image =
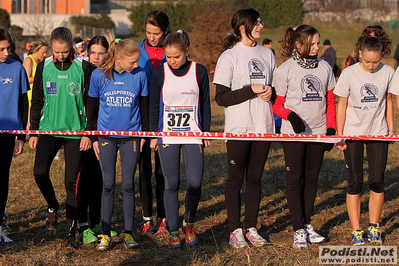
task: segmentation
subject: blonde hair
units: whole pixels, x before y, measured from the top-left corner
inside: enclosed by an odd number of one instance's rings
[[[48,47],[48,45],[46,41],[42,39],[38,40],[37,40],[30,43],[28,53],[29,55],[37,52],[41,49],[41,47],[45,46]]]
[[[115,37],[113,33],[108,31],[106,32],[101,36],[104,36],[108,42],[109,46],[115,39]]]
[[[115,66],[116,56],[118,56],[122,58],[128,56],[130,56],[136,53],[140,53],[140,47],[133,41],[129,39],[117,39],[113,41],[112,42],[108,50],[107,55],[105,59],[103,65],[99,66],[99,70],[104,74],[105,78],[107,78],[113,80],[113,76],[112,73],[113,69]]]

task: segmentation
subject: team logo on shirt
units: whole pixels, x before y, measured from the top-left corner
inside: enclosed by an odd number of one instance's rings
[[[256,58],[254,58],[249,61],[248,66],[250,75],[250,79],[265,79],[264,71],[265,69],[263,62]]]
[[[305,102],[310,101],[322,101],[322,98],[319,93],[320,92],[322,87],[322,83],[319,78],[313,75],[309,74],[304,77],[303,78],[301,82],[301,90],[307,95],[301,99]]]
[[[2,85],[8,84],[13,82],[14,81],[10,78],[4,78],[0,77],[0,83],[2,83]]]
[[[375,85],[370,83],[365,83],[361,88],[360,93],[363,98],[362,97],[361,102],[377,102],[378,100],[379,99],[375,96],[378,94],[378,89]]]
[[[46,88],[47,94],[57,94],[57,89],[56,82],[52,82],[48,81],[46,83]]]
[[[73,81],[68,84],[66,89],[68,94],[72,96],[75,96],[79,94],[81,90],[81,88],[80,83],[76,82],[77,81]]]

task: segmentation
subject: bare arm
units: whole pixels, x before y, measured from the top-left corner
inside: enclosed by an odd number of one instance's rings
[[[346,97],[338,97],[337,112],[336,118],[337,122],[337,134],[340,136],[344,135],[343,134],[343,129],[345,124],[346,114],[346,110],[348,102],[348,98]],[[337,144],[337,148],[341,150],[342,151],[346,149],[346,145],[344,140],[340,140],[342,141]]]
[[[386,112],[386,119],[389,131],[389,135],[394,135],[394,115],[392,95],[391,93],[387,93],[386,98],[387,103]]]
[[[29,57],[25,58],[25,59],[23,63],[23,65],[27,73],[27,74],[29,81],[30,84],[33,83],[34,79],[33,75],[32,77],[32,72],[33,64],[32,59]]]

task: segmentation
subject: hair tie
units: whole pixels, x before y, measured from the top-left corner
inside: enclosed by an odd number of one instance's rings
[[[121,41],[121,38],[117,38],[114,40],[116,45],[117,44]]]
[[[179,29],[179,30],[176,31],[176,33],[183,34],[183,31]]]
[[[233,34],[237,39],[237,36],[234,32]]]
[[[298,26],[294,26],[293,29],[293,31],[296,31],[297,27]]]
[[[371,38],[377,38],[377,37],[374,31],[372,31],[369,35],[368,37]]]

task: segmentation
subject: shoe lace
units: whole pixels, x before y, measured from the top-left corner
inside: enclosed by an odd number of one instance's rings
[[[101,235],[97,236],[101,238],[101,243],[109,242],[109,236],[108,235],[100,234]]]
[[[233,232],[233,234],[237,240],[237,242],[240,242],[245,241],[244,235],[242,233],[238,232]]]
[[[357,240],[362,240],[363,238],[363,232],[361,231],[356,231],[355,230],[354,235]]]
[[[194,229],[194,225],[192,225],[186,224],[188,235],[190,235],[190,237],[193,237],[195,235],[194,231],[193,227]]]
[[[162,230],[166,228],[166,223],[162,220],[161,219],[158,223],[158,226],[160,230]]]
[[[379,230],[377,228],[373,227],[370,229],[371,236],[372,235],[374,237],[378,237],[379,235]]]

